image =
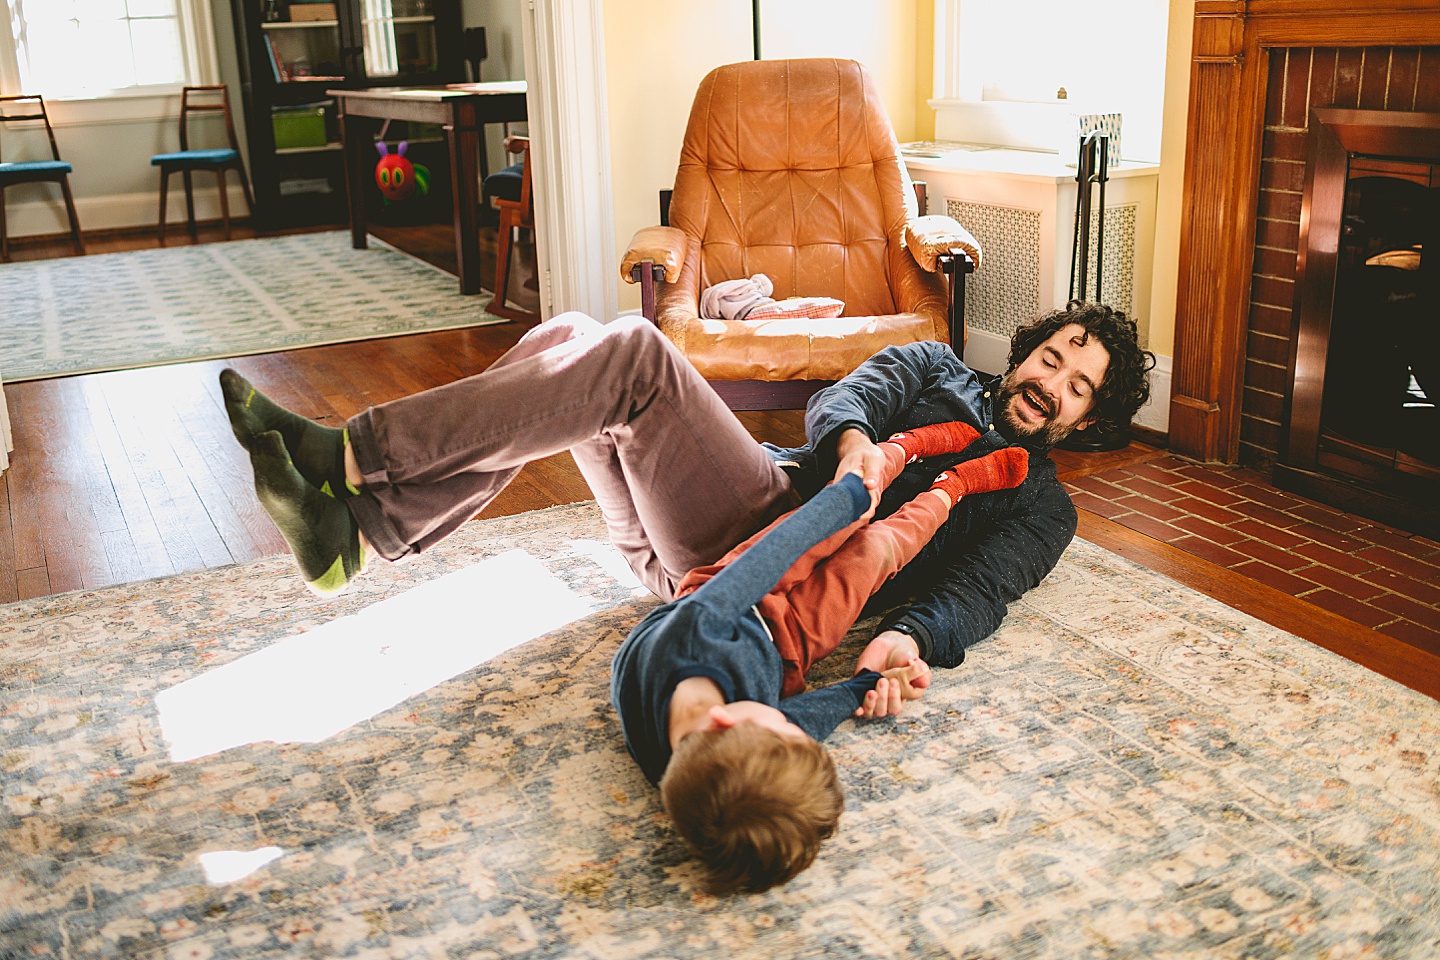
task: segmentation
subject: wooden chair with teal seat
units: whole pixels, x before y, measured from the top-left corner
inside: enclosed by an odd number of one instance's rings
[[[56,182],[60,184],[65,204],[72,236],[77,252],[83,255],[85,251],[68,177],[73,169],[71,164],[61,160],[52,126],[42,97],[37,95],[0,96],[0,127],[15,123],[33,125],[36,120],[42,123],[47,137],[51,159],[15,161],[6,162],[0,153],[0,259],[8,260],[8,236],[4,205],[4,191],[8,186],[33,182]]]
[[[151,156],[151,164],[160,168],[159,240],[162,246],[165,241],[168,185],[171,173],[183,173],[187,207],[187,229],[193,237],[196,233],[192,173],[197,170],[211,170],[217,174],[220,203],[226,238],[231,238],[230,213],[225,171],[232,168],[238,171],[243,193],[249,212],[253,216],[254,203],[244,165],[240,154],[228,98],[228,90],[224,85],[184,86],[181,96],[180,125],[180,151]],[[190,149],[189,123],[193,114],[206,114],[222,111],[229,148]]]

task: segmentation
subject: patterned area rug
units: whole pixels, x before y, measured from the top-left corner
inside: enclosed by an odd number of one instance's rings
[[[353,250],[347,230],[7,264],[0,271],[0,303],[5,303],[5,321],[0,326],[0,376],[5,382],[249,354],[506,321],[484,313],[490,295],[463,296],[453,276],[370,237],[368,249]]]
[[[849,798],[841,829],[810,870],[780,890],[726,901],[705,896],[649,785],[625,754],[607,696],[611,653],[652,602],[619,571],[593,504],[582,504],[471,526],[416,562],[373,570],[352,594],[324,604],[309,598],[281,559],[0,607],[0,956],[247,958],[276,956],[600,958],[995,957],[1432,957],[1440,953],[1440,704],[1080,541],[1050,578],[1013,608],[1002,629],[898,721],[842,725],[830,741]],[[418,599],[407,608],[336,620],[401,594]],[[421,678],[410,655],[422,648],[452,657]],[[838,677],[861,645],[858,629],[828,672]],[[480,661],[523,636],[533,620],[545,634]],[[332,700],[385,687],[335,714]],[[367,617],[372,635],[343,633]]]

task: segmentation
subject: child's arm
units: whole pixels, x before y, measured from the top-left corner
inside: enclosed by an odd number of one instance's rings
[[[779,708],[783,714],[817,741],[823,740],[844,720],[863,707],[866,696],[883,677],[873,670],[863,670],[848,680],[825,687],[805,692],[780,701]]]
[[[707,614],[723,622],[732,623],[745,614],[772,590],[789,568],[816,544],[854,522],[870,508],[871,498],[860,477],[848,475],[840,481],[826,487],[683,601],[702,606]]]

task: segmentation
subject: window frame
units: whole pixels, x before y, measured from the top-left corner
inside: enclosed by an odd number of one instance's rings
[[[66,95],[22,88],[18,60],[18,43],[14,29],[16,13],[12,0],[0,0],[0,13],[3,17],[5,30],[0,36],[0,95],[41,94],[49,104],[61,105],[51,118],[57,125],[81,121],[65,105],[77,105],[80,114],[90,113],[82,107],[89,102],[135,101],[125,113],[127,119],[158,118],[167,115],[167,108],[158,104],[178,96],[183,86],[220,83],[219,59],[210,0],[175,0],[177,25],[179,30],[183,77],[179,82],[136,85],[108,90]],[[154,109],[146,109],[140,101],[157,100]]]
[[[934,0],[934,53],[931,97],[926,102],[936,113],[935,139],[980,143],[1031,151],[1056,152],[1062,143],[1069,143],[1073,113],[1080,109],[1078,100],[985,100],[986,80],[979,67],[963,62],[961,30],[965,16],[964,7],[978,0]],[[1126,138],[1133,146],[1125,155],[1147,162],[1157,162],[1159,143],[1141,139]],[[1154,115],[1141,114],[1154,125],[1164,123],[1164,101]],[[1156,81],[1163,88],[1166,77],[1163,67]]]

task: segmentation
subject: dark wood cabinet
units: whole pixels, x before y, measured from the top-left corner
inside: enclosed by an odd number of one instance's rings
[[[344,167],[335,104],[326,91],[338,88],[432,85],[463,81],[459,0],[339,0],[305,3],[280,0],[233,0],[250,168],[255,191],[257,220],[267,227],[344,222],[346,218]],[[387,139],[437,140],[443,136],[438,130],[395,130]]]

